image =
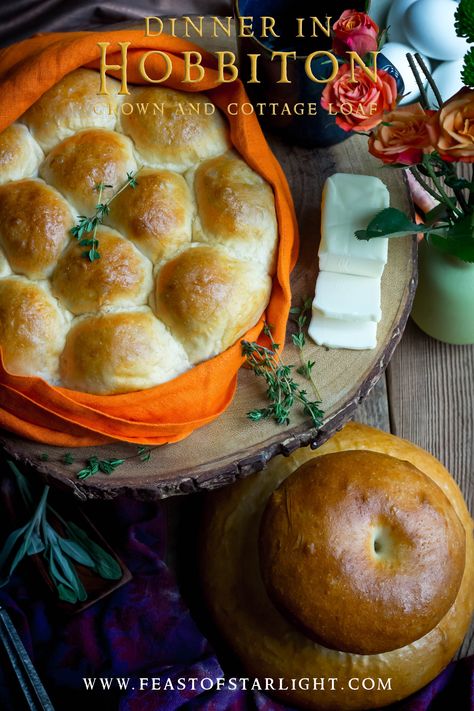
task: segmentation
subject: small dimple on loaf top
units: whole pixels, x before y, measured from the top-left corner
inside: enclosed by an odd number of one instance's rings
[[[95,394],[122,393],[151,388],[184,372],[190,367],[183,349],[170,334],[162,323],[154,317],[150,309],[145,307],[141,309],[94,315],[76,319],[67,337],[66,345],[61,358],[61,378],[66,387],[84,390]]]
[[[56,300],[49,294],[47,285],[29,281],[23,277],[11,276],[0,280],[0,340],[5,367],[13,374],[22,375],[34,375],[42,377],[51,382],[58,382],[59,357],[63,348],[68,325],[67,314],[59,309]]]
[[[44,279],[50,275],[57,260],[69,239],[69,233],[74,224],[74,219],[68,204],[57,191],[38,179],[10,182],[0,187],[0,242],[12,268],[17,273],[22,274],[34,279]]]
[[[101,254],[100,258],[92,262],[84,258],[85,247],[79,245],[76,241],[72,242],[59,260],[52,278],[52,291],[65,307],[75,315],[98,311],[106,308],[133,305],[145,305],[152,287],[152,264],[127,240],[109,228],[98,228],[97,233]]]
[[[195,220],[193,230],[193,240],[215,244],[219,244],[229,249],[233,256],[261,263],[270,274],[274,271],[278,232],[273,193],[269,185],[243,161],[232,154],[227,154],[206,161],[197,168],[194,175],[194,187],[198,209],[198,215]]]
[[[213,106],[205,96],[199,93],[187,94],[164,87],[134,88],[128,102],[135,106],[132,113],[120,115],[120,127],[124,133],[132,138],[141,161],[148,166],[183,171],[203,160],[225,152],[230,146],[227,129],[223,119],[216,109],[212,115],[206,115],[205,110],[206,103]],[[146,107],[146,112],[140,111],[140,106]]]
[[[94,214],[98,199],[97,187],[100,183],[111,186],[104,191],[104,199],[108,197],[126,182],[128,173],[134,173],[137,169],[131,141],[126,137],[115,132],[101,129],[89,129],[77,133],[56,146],[49,154],[40,168],[40,174],[43,179],[58,189],[74,206],[81,214],[88,215]]]
[[[27,124],[38,142],[45,151],[49,151],[61,141],[80,130],[88,128],[103,128],[113,130],[116,124],[117,109],[121,99],[118,95],[121,83],[110,77],[106,77],[108,96],[99,96],[99,77],[96,71],[80,68],[67,75],[58,83],[49,89],[23,116],[21,120]]]
[[[113,202],[107,221],[131,240],[153,263],[169,256],[182,245],[191,241],[191,223],[194,209],[189,188],[182,175],[166,170],[141,169],[137,178],[137,185],[134,190],[121,193]]]
[[[269,595],[283,612],[319,642],[330,648],[360,654],[375,654],[400,648],[422,637],[435,627],[450,608],[457,595],[464,571],[466,541],[463,527],[445,494],[434,482],[409,463],[376,452],[352,451],[326,455],[310,460],[285,480],[269,499],[262,521],[260,536],[260,566]]]
[[[0,185],[11,180],[18,180],[35,175],[44,156],[40,147],[32,137],[27,127],[18,123],[13,123],[0,133]]]

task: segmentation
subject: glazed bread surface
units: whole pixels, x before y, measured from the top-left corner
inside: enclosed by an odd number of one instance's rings
[[[14,375],[38,375],[54,385],[105,396],[150,388],[180,375],[192,366],[222,352],[259,321],[269,301],[275,265],[277,236],[275,204],[271,187],[231,151],[227,123],[207,96],[159,87],[131,87],[130,97],[119,96],[120,82],[107,79],[108,97],[99,96],[99,73],[83,68],[73,71],[45,93],[21,118],[0,134],[0,295],[1,307],[0,344],[6,369]],[[92,222],[100,205],[103,210],[102,224]],[[209,161],[203,179],[198,169],[203,161]],[[76,234],[82,220],[93,226]],[[227,195],[238,208],[232,215]],[[210,161],[217,160],[215,179]]]
[[[425,451],[408,442],[363,425],[351,423],[315,452],[303,447],[288,457],[278,457],[262,472],[208,496],[201,537],[201,574],[208,607],[221,634],[242,662],[248,674],[259,679],[338,679],[335,692],[329,684],[316,689],[297,686],[275,693],[286,704],[316,711],[364,710],[383,707],[410,695],[432,681],[449,664],[468,630],[474,608],[474,552],[473,523],[459,488],[442,464]],[[405,492],[405,475],[400,476],[408,462],[412,493],[422,510],[415,510],[407,544],[415,551],[404,551],[403,537],[395,532],[380,542],[393,542],[396,551],[384,553],[386,560],[374,560],[374,525],[378,526],[378,518],[362,521],[366,504],[362,499],[349,510],[337,511],[337,501],[343,501],[346,495],[355,503],[363,490],[362,476],[357,482],[358,458],[354,457],[355,488],[328,490],[328,506],[336,518],[327,525],[327,534],[346,538],[346,555],[354,577],[348,582],[353,606],[345,610],[346,594],[339,580],[331,575],[339,565],[337,561],[329,563],[330,552],[338,551],[338,541],[321,553],[321,582],[315,576],[320,540],[311,538],[320,524],[311,518],[311,511],[319,512],[320,503],[314,496],[321,493],[310,476],[309,488],[306,473],[299,482],[301,490],[294,499],[289,491],[280,511],[279,526],[288,528],[281,539],[302,566],[286,588],[285,605],[276,602],[264,580],[273,550],[268,540],[264,513],[274,493],[288,491],[278,488],[303,466],[314,472],[311,462],[341,453],[352,459],[354,453],[368,452],[388,456],[391,464],[376,465],[373,473],[384,474],[386,501],[381,498],[375,509],[369,486],[367,504],[373,514],[389,507],[392,494],[396,496],[390,518],[394,523],[405,516],[395,508],[409,496],[410,483]],[[427,575],[427,609],[440,615],[439,619],[425,617],[423,625],[434,627],[417,639],[393,650],[365,654],[335,649],[316,641],[313,633],[308,632],[293,604],[299,591],[313,613],[317,604],[328,604],[318,596],[322,589],[333,599],[332,621],[340,614],[346,621],[352,618],[353,629],[338,631],[343,642],[352,635],[368,609],[359,588],[367,582],[367,596],[373,598],[381,565],[393,597],[395,581],[400,585],[400,599],[395,601],[398,611],[415,576],[411,563],[422,556],[419,545],[428,540],[427,561],[421,561],[420,589],[423,593],[423,577],[431,561],[435,569]],[[390,620],[390,599],[385,598],[371,616],[375,627],[380,607],[394,632],[396,619]],[[457,540],[461,546],[445,572],[439,568],[451,544]],[[413,637],[414,627],[407,634],[403,628],[410,611],[402,613],[399,622],[399,639]],[[378,683],[362,689],[362,679],[391,680],[385,688]],[[439,517],[436,537],[442,552],[434,552],[433,523]],[[364,643],[370,642],[369,620],[366,616],[360,623],[366,627]],[[447,594],[440,590],[435,574],[448,583]],[[410,594],[407,599],[413,611],[422,605]],[[403,581],[403,555],[408,555],[407,581]],[[360,680],[359,690],[350,690],[350,679]],[[358,525],[359,530],[351,547],[350,531]],[[463,558],[462,579],[458,586],[459,560]],[[403,463],[398,475],[391,459]],[[391,485],[390,474],[395,470],[395,484]],[[309,580],[316,586],[309,596]],[[426,496],[426,503],[419,503],[419,495]],[[282,531],[272,529],[277,540]],[[331,470],[337,478],[337,469],[333,463]],[[310,624],[314,626],[315,616],[310,614]],[[365,465],[365,474],[374,467]],[[450,607],[444,610],[454,594]]]

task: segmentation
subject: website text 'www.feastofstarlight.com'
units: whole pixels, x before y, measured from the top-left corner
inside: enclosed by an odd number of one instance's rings
[[[244,677],[223,678],[215,679],[210,678],[184,677],[175,678],[163,677],[83,677],[84,688],[89,691],[148,691],[185,691],[204,692],[214,690],[247,691],[260,691],[264,692],[301,690],[314,692],[321,691],[338,691],[346,689],[353,691],[392,691],[392,679],[388,677],[355,677],[343,680],[336,677],[264,678],[259,679]]]

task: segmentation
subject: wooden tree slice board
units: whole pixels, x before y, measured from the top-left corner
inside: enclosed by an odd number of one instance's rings
[[[288,454],[300,446],[318,447],[350,418],[357,406],[373,387],[386,367],[403,333],[411,308],[416,286],[416,241],[414,237],[390,241],[389,260],[382,279],[382,305],[383,317],[378,329],[378,348],[371,351],[327,350],[309,342],[305,350],[308,358],[317,362],[314,371],[326,414],[323,428],[318,433],[301,414],[294,414],[290,426],[279,426],[271,420],[253,424],[245,415],[250,409],[266,405],[264,384],[249,371],[242,368],[236,395],[229,409],[216,421],[196,431],[186,440],[154,449],[148,462],[142,463],[135,457],[137,450],[134,446],[118,443],[101,447],[74,449],[74,464],[63,464],[65,449],[41,445],[0,431],[0,442],[11,457],[32,465],[52,485],[71,490],[78,498],[110,498],[127,493],[142,499],[154,499],[219,487],[264,468],[266,463],[277,454]],[[410,200],[401,172],[385,169],[368,154],[366,137],[355,136],[336,146],[317,150],[292,147],[271,136],[269,142],[286,173],[293,193],[300,229],[301,246],[299,260],[292,277],[293,304],[300,305],[302,299],[313,295],[317,273],[321,194],[325,179],[337,171],[379,176],[390,189],[392,206],[409,210]],[[75,475],[91,456],[110,459],[126,458],[126,462],[111,475],[98,474],[81,483]],[[284,353],[284,362],[298,364],[298,354],[291,341],[292,328],[290,323]]]

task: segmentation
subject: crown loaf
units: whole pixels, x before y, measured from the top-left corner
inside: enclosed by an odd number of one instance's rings
[[[225,350],[258,321],[268,302],[275,268],[278,233],[273,193],[269,185],[231,149],[226,123],[218,112],[210,116],[187,108],[210,102],[203,94],[191,95],[161,87],[135,87],[127,101],[147,107],[128,116],[120,115],[119,83],[108,78],[110,112],[96,112],[98,77],[94,71],[79,68],[66,76],[0,135],[0,343],[5,367],[13,374],[38,376],[55,385],[103,395],[147,389],[178,376],[196,364]],[[98,200],[97,184],[107,184],[101,201],[106,201],[124,185],[131,173],[136,174],[136,188],[127,187],[112,203],[98,234],[100,258],[92,262],[83,256],[84,248],[70,233],[79,215],[93,216]]]

